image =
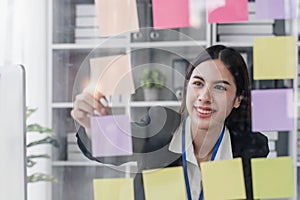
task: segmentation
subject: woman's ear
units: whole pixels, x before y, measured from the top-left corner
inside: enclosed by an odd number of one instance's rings
[[[242,101],[243,97],[241,94],[240,96],[238,96],[235,98],[233,106],[234,108],[238,108],[240,105]]]

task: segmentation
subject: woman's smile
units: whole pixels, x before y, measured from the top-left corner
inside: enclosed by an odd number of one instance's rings
[[[214,113],[217,111],[211,108],[212,107],[198,106],[194,105],[194,109],[195,109],[198,116],[198,117],[203,118],[211,118],[213,114]]]

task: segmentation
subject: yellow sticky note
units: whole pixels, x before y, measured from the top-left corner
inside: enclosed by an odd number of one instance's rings
[[[134,193],[133,178],[114,178],[110,179],[95,179],[93,180],[94,192],[94,200],[134,200]]]
[[[152,170],[144,170],[142,173],[144,186],[145,196],[146,200],[156,200],[160,199],[167,200],[183,200],[187,199],[185,184],[184,178],[183,169],[182,167],[169,167],[171,168],[167,168]]]
[[[246,193],[244,179],[243,171],[242,162],[241,158],[235,158],[237,159],[219,161],[209,162],[204,162],[200,164],[201,172],[202,176],[202,180],[204,199],[207,200],[211,200],[234,199],[246,199]]]
[[[253,55],[254,59],[253,64],[253,76],[254,80],[259,80],[282,79],[292,79],[296,77],[296,41],[295,37],[291,36],[279,36],[275,37],[263,37],[255,38],[254,40]]]
[[[129,54],[124,55],[113,56],[94,58],[90,59],[90,71],[91,83],[92,87],[100,92],[105,95],[122,94],[130,94],[134,93],[134,86],[131,67]]]
[[[253,190],[254,198],[286,198],[294,196],[294,180],[292,158],[290,157],[279,157],[277,158],[268,159],[266,158],[259,158],[251,159],[252,178]]]

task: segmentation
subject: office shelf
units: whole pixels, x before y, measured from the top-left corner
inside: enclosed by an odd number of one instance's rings
[[[110,169],[106,169],[107,166],[96,162],[83,161],[71,161],[67,160],[67,136],[76,132],[76,125],[70,115],[70,112],[73,106],[73,100],[75,95],[81,92],[89,79],[89,69],[88,60],[91,56],[95,57],[108,56],[123,54],[130,54],[135,85],[138,85],[142,72],[138,70],[141,66],[156,67],[157,64],[167,66],[172,69],[176,60],[181,59],[191,60],[198,54],[200,50],[211,45],[218,44],[226,45],[234,48],[244,54],[250,71],[252,71],[253,59],[253,42],[239,42],[235,41],[229,42],[220,42],[218,39],[217,25],[211,25],[204,23],[200,30],[186,31],[189,29],[173,29],[183,34],[184,38],[176,38],[166,30],[150,30],[155,31],[161,36],[157,39],[152,39],[148,32],[143,30],[144,37],[139,40],[135,40],[132,34],[124,34],[123,37],[113,37],[101,40],[101,43],[76,43],[75,30],[76,32],[76,13],[75,8],[77,4],[94,4],[93,0],[51,0],[48,7],[49,13],[48,28],[49,26],[48,44],[49,48],[48,57],[49,113],[49,119],[60,143],[59,150],[53,149],[53,156],[52,168],[53,174],[59,178],[59,184],[52,183],[52,195],[51,199],[56,200],[72,199],[73,200],[92,199],[92,185],[91,180],[108,174],[115,177],[121,176]],[[170,95],[176,91],[173,74],[165,71],[167,87],[169,91],[165,90],[161,96],[162,100],[154,101],[145,101],[140,87],[136,92],[134,98],[127,102],[112,103],[108,104],[119,113],[132,112],[132,117],[138,116],[150,107],[157,106],[171,107],[177,111],[180,106],[180,101],[175,100],[174,94]],[[295,169],[299,167],[300,163],[296,161],[297,153],[297,127],[296,124],[294,130],[289,133],[287,141],[282,143],[280,148],[276,146],[276,149],[284,149],[282,154],[293,156],[293,160],[295,164]],[[151,0],[138,0],[137,3],[143,5],[139,8],[151,8]],[[143,23],[146,23],[145,27],[151,26],[151,15],[145,11]],[[253,89],[259,89],[261,86],[259,81],[254,81],[252,77]],[[206,22],[205,4],[203,4],[202,12],[202,17]],[[298,86],[296,79],[292,87],[296,91]],[[300,107],[300,102],[296,99],[295,109]],[[297,22],[292,20],[293,27],[298,27]],[[300,41],[296,43],[300,48]],[[297,35],[293,31],[291,35]],[[297,169],[294,176],[297,177]],[[131,168],[135,165],[129,165]]]

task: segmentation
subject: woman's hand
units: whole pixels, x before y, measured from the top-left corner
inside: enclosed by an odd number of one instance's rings
[[[90,127],[90,121],[89,116],[100,115],[106,115],[108,112],[108,104],[106,99],[104,95],[99,92],[84,90],[81,94],[77,95],[74,102],[74,106],[72,110],[71,111],[71,115],[73,118],[75,120],[82,126],[85,128],[87,133],[89,133]]]

